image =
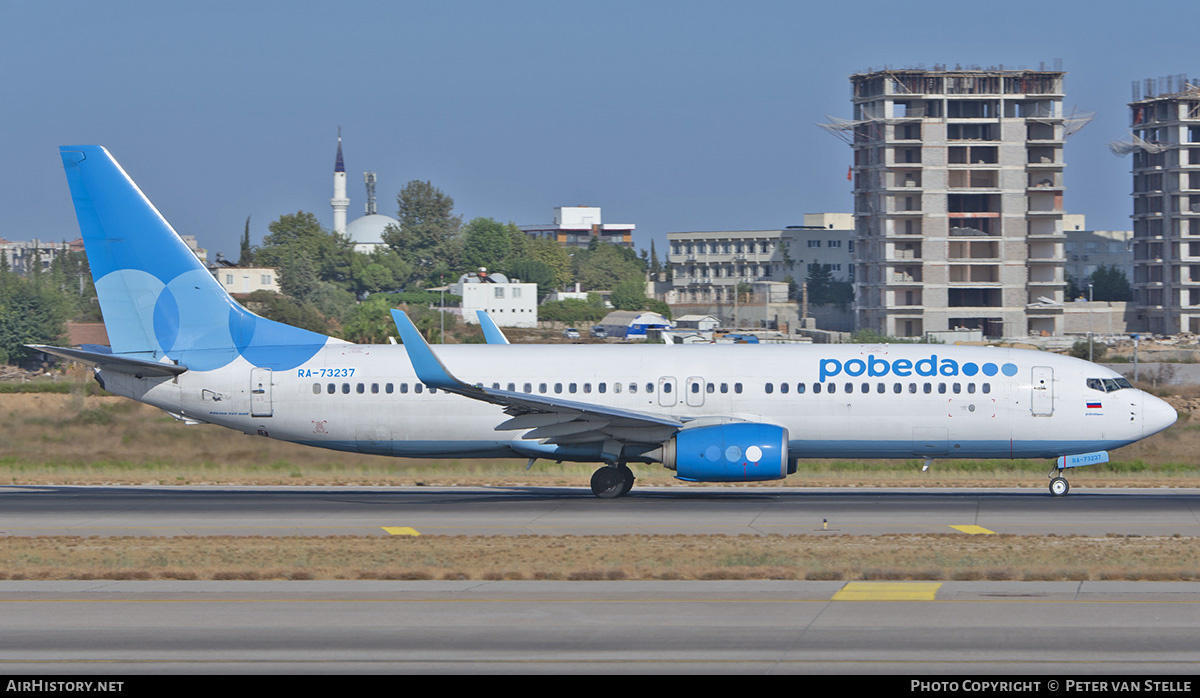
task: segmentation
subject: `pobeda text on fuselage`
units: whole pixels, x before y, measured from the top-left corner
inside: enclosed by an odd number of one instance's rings
[[[1013,349],[916,345],[566,345],[514,345],[484,316],[487,345],[429,346],[404,313],[392,311],[403,345],[357,345],[267,320],[247,311],[226,293],[104,148],[97,146],[69,146],[60,149],[112,348],[38,348],[94,366],[96,377],[108,391],[159,407],[186,422],[211,423],[258,435],[332,449],[406,457],[518,457],[602,463],[591,480],[594,493],[605,498],[627,494],[635,481],[628,463],[661,463],[684,481],[728,482],[781,479],[794,472],[796,459],[812,457],[935,458],[1055,458],[1051,493],[1066,494],[1064,469],[1107,460],[1107,451],[1163,430],[1175,421],[1175,410],[1106,368],[1068,357]]]

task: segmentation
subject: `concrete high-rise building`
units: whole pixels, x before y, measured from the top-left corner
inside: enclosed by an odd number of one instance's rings
[[[1172,334],[1184,331],[1200,334],[1200,89],[1181,75],[1156,81],[1146,79],[1144,87],[1134,82],[1134,100],[1130,103],[1133,140],[1111,144],[1115,153],[1133,153],[1133,173],[1134,302],[1145,329],[1155,333]]]
[[[858,327],[894,336],[919,337],[928,332],[961,328],[978,329],[990,337],[1062,333],[1064,291],[1063,148],[1066,137],[1090,118],[1065,118],[1062,110],[1064,72],[1059,70],[935,69],[883,70],[852,75],[854,120],[834,120],[825,127],[849,142],[854,152],[855,248],[855,320]]]

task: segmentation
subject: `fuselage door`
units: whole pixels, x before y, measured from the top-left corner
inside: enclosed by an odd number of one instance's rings
[[[271,382],[272,374],[271,368],[254,368],[251,372],[251,416],[256,417],[269,417],[273,415]]]
[[[658,381],[658,387],[659,405],[667,407],[673,406],[677,403],[676,386],[676,379],[673,377],[660,377]]]
[[[1032,370],[1032,396],[1031,400],[1032,414],[1036,416],[1049,416],[1053,414],[1053,368],[1043,366],[1034,366]]]
[[[685,401],[688,406],[698,407],[704,405],[704,380],[700,377],[688,377],[685,390]]]

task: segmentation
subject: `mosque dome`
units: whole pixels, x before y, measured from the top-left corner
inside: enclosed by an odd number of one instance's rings
[[[356,245],[367,244],[383,244],[382,232],[390,225],[399,226],[399,221],[391,217],[379,214],[371,214],[356,219],[349,223],[346,230],[347,237]]]

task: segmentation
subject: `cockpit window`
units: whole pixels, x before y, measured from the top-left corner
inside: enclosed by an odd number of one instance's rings
[[[1133,387],[1129,381],[1122,377],[1117,378],[1091,378],[1087,379],[1087,387],[1102,392],[1113,392],[1119,390]]]

